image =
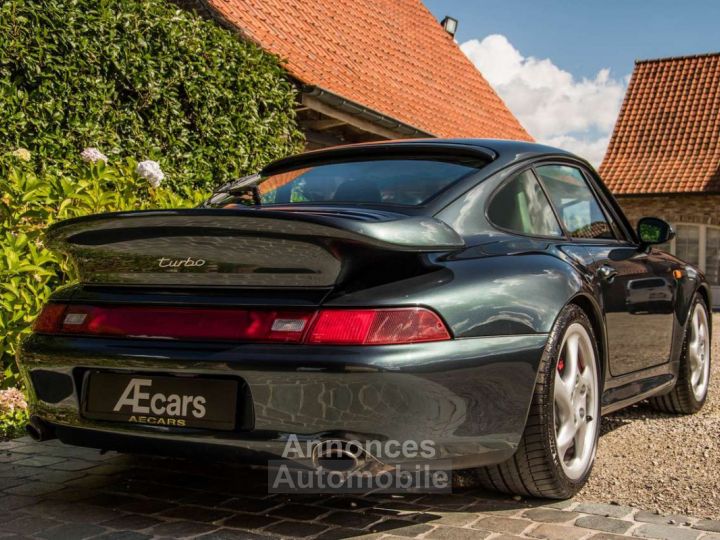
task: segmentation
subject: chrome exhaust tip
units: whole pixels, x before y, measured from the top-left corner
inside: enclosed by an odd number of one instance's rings
[[[312,463],[315,469],[330,474],[339,475],[345,478],[349,477],[352,473],[374,476],[384,472],[392,471],[396,466],[386,464],[368,452],[357,442],[336,439],[334,440],[325,440],[314,447],[312,453]]]
[[[32,416],[29,421],[25,429],[28,435],[35,441],[40,442],[48,440],[55,439],[56,435],[50,426],[42,420],[36,416]]]
[[[313,448],[312,459],[313,465],[316,469],[325,471],[331,473],[347,475],[360,468],[365,462],[365,451],[356,443],[340,440],[327,440],[317,445]]]

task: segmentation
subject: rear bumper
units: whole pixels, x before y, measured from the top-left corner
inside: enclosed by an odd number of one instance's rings
[[[210,452],[238,459],[263,460],[281,457],[292,435],[301,441],[335,439],[386,441],[431,441],[435,450],[433,459],[452,462],[455,468],[471,467],[504,461],[514,453],[524,429],[538,366],[547,334],[474,338],[423,344],[380,347],[328,347],[285,345],[237,345],[62,337],[34,335],[26,339],[19,359],[27,383],[33,414],[50,424],[59,438],[65,443],[108,449],[167,454]],[[234,431],[217,431],[108,422],[87,419],[81,415],[81,373],[89,368],[129,372],[236,377],[247,384],[249,422]],[[384,460],[388,464],[417,461],[400,455]]]

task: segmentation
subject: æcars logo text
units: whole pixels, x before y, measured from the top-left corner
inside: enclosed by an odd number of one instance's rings
[[[204,417],[206,413],[206,398],[201,395],[187,395],[171,394],[167,396],[162,393],[150,393],[152,379],[132,378],[114,407],[114,412],[121,412],[128,407],[133,415],[127,420],[131,422],[159,425],[167,425],[184,426],[186,421],[182,418],[190,414],[199,419]]]

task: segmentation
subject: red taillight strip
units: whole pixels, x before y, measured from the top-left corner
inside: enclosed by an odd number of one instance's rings
[[[68,306],[64,304],[51,303],[44,306],[40,313],[33,323],[33,331],[37,333],[59,333],[64,313]]]
[[[57,308],[52,308],[55,324],[54,330],[48,330],[46,321],[51,317],[38,317],[44,322],[34,330],[40,332],[80,335],[202,340],[299,342],[314,312],[287,312],[281,311],[175,307],[169,306],[128,306],[120,305],[106,306],[68,305],[61,314]]]
[[[286,311],[225,308],[195,308],[164,306],[137,306],[115,305],[110,306],[70,305],[53,303],[46,306],[35,322],[34,329],[35,333],[187,340],[216,340],[246,342],[266,342],[305,343],[319,345],[374,345],[412,343],[447,340],[452,338],[438,314],[424,308],[364,309],[335,309]]]
[[[313,344],[359,344],[372,345],[413,343],[446,340],[451,338],[443,321],[433,312],[424,308],[399,308],[397,309],[367,309],[359,310],[329,309],[320,311],[307,338],[307,342]]]

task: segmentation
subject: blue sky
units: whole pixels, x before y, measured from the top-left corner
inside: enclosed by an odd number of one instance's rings
[[[597,164],[601,159],[621,103],[634,60],[720,51],[720,0],[500,0],[424,0],[425,4],[439,20],[447,14],[460,20],[456,40],[536,139],[578,152]]]

